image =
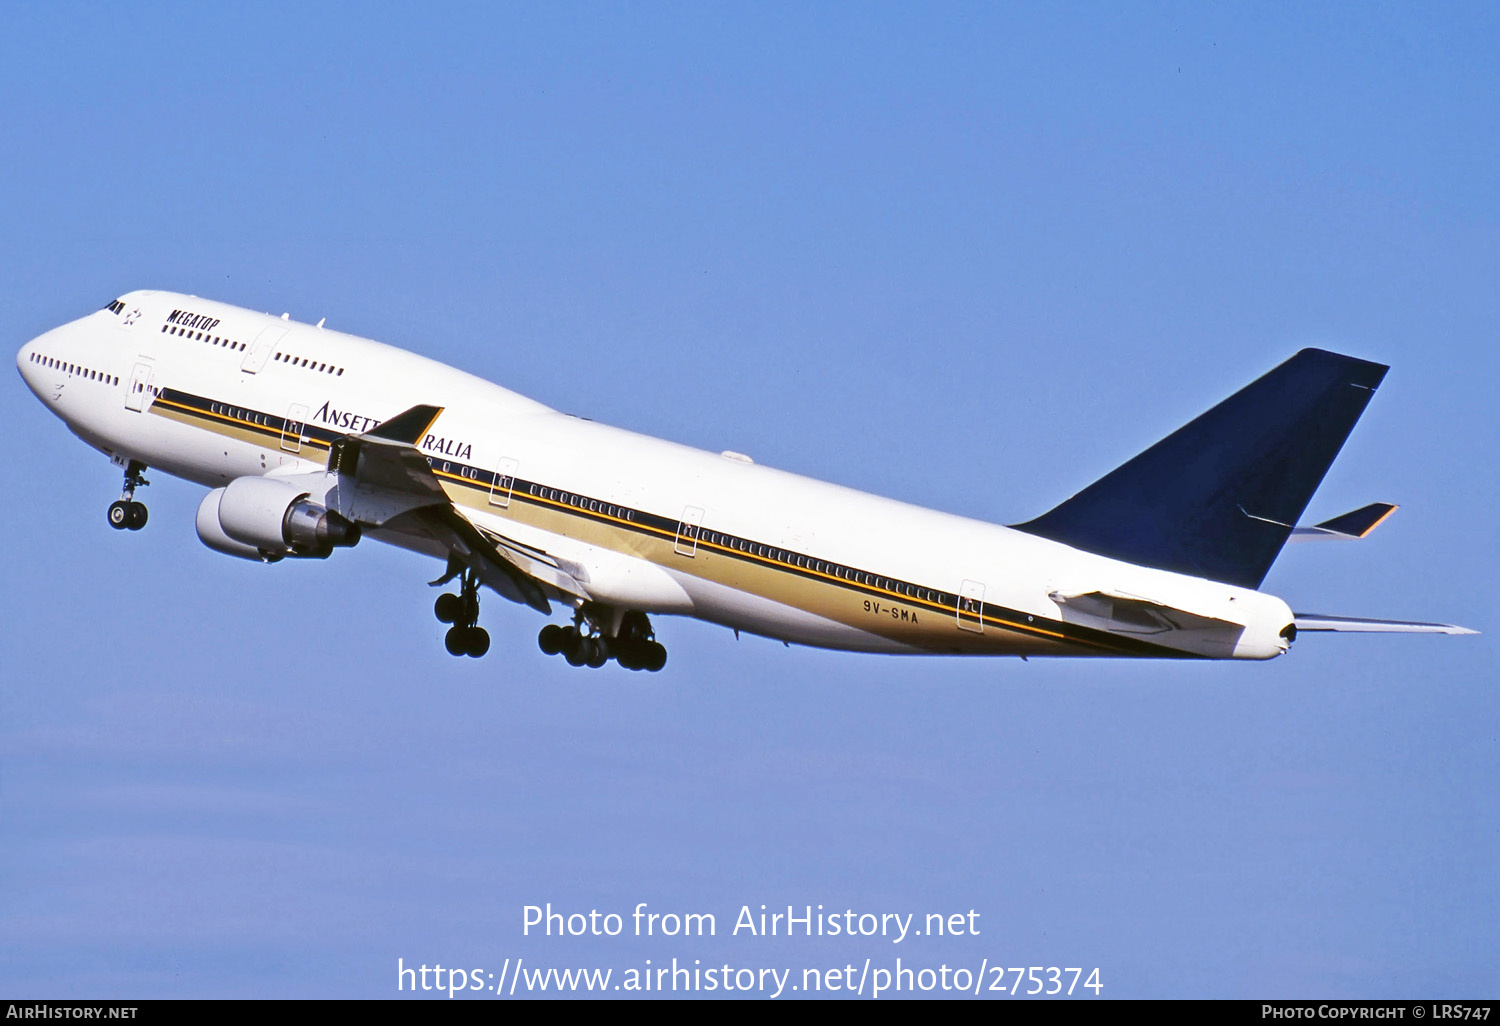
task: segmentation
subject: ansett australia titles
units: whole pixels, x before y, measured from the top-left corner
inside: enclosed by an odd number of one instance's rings
[[[909,936],[979,936],[978,911],[918,913],[841,911],[825,910],[824,905],[769,907],[763,904],[757,908],[742,905],[726,932],[733,937],[796,937],[881,936],[899,944]],[[631,913],[602,912],[592,908],[588,913],[556,911],[551,904],[523,906],[523,936],[617,936],[623,933],[634,936],[718,936],[720,918],[712,913],[657,912],[642,901]]]

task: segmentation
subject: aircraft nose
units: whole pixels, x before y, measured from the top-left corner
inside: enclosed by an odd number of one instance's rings
[[[20,349],[17,356],[17,366],[19,371],[24,379],[29,381],[28,374],[28,370],[32,363],[34,351],[34,342],[29,342]]]
[[[19,349],[17,356],[17,366],[23,380],[34,393],[40,395],[40,380],[42,368],[36,355],[38,348],[39,339],[34,339]]]

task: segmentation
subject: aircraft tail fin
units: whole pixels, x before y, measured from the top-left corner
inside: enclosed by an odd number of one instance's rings
[[[1015,528],[1112,558],[1257,589],[1388,369],[1382,365],[1317,349],[1304,350],[1042,516]]]

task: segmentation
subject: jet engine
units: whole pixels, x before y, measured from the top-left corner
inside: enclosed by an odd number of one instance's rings
[[[291,483],[272,478],[243,477],[210,492],[201,503],[196,518],[197,533],[207,547],[232,556],[271,563],[285,557],[326,558],[337,547],[355,546],[361,535],[359,525],[311,500],[310,493]]]

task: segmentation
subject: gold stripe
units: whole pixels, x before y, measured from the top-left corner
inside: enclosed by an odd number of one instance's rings
[[[774,559],[702,539],[701,528],[696,548],[728,556],[793,579],[814,578],[837,586],[839,594],[856,593],[894,599],[897,604],[940,615],[942,623],[950,623],[956,631],[957,609],[942,602],[911,596],[873,584],[864,584],[811,568],[793,566]],[[587,510],[523,490],[515,490],[511,493],[525,502],[573,515],[612,522],[675,544],[678,534],[655,526],[621,518],[607,512]],[[1109,651],[1127,651],[1121,647],[1095,639],[1070,636],[1061,632],[1004,618],[987,611],[981,618],[986,625],[1020,634]],[[451,494],[450,499],[482,512],[490,508],[486,498],[491,487],[455,473],[434,469],[435,476],[485,494],[486,503],[466,502]],[[905,643],[911,643],[911,639],[872,628],[869,623],[857,617],[833,616],[838,621],[862,630]],[[955,639],[967,643],[975,636],[965,633]],[[702,573],[692,574],[707,579],[714,579]],[[618,548],[604,545],[612,551],[619,552]],[[677,568],[692,573],[685,565]],[[752,591],[764,597],[772,597],[761,592]],[[798,609],[805,606],[789,602]]]
[[[789,593],[790,601],[727,575],[712,576],[668,558],[664,560],[620,544],[618,539],[598,539],[602,547],[619,554],[645,558],[659,566],[669,565],[695,576],[786,604],[889,640],[941,652],[982,652],[1004,647],[1006,639],[957,630],[957,608],[935,600],[911,596],[874,584],[866,584],[813,568],[790,565],[757,553],[702,539],[702,526],[695,544],[698,550],[727,557],[762,571],[773,571],[786,585],[796,582],[836,586],[828,596],[797,593],[806,589],[778,588]],[[664,544],[675,546],[678,533],[624,517],[580,507],[512,487],[512,494],[526,504],[590,521],[607,531],[615,525],[637,535],[646,535]],[[879,614],[861,616],[840,606],[836,600],[857,595],[893,600],[896,605],[938,615],[937,630],[919,623],[921,638],[887,628]],[[156,397],[149,408],[163,407],[162,414],[174,413],[197,420],[203,429],[213,431],[213,426],[200,423],[206,420],[231,430],[213,432],[226,435],[237,429],[272,438],[285,437],[285,426],[279,429],[239,417]],[[1133,650],[1101,640],[1074,636],[1004,618],[987,611],[981,615],[981,623],[1022,638],[1131,654]],[[433,467],[433,473],[440,479],[480,493],[484,501],[467,501],[450,494],[449,499],[481,512],[514,511],[516,507],[493,507],[487,500],[494,486]],[[308,437],[302,441],[326,451],[332,444]]]

